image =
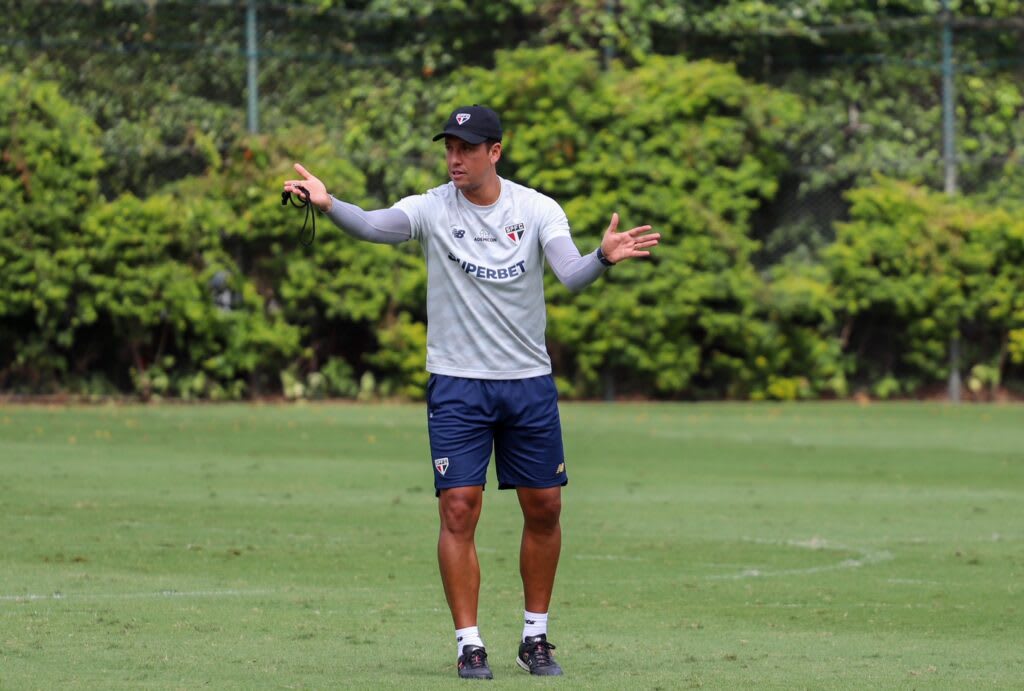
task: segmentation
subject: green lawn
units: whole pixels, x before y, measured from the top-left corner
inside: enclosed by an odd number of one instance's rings
[[[564,491],[564,549],[549,628],[567,675],[561,679],[531,679],[513,664],[522,611],[517,559],[520,519],[513,493],[488,490],[478,538],[483,574],[480,624],[498,687],[632,688],[1024,688],[1024,408],[1008,406],[801,404],[618,405],[568,404],[562,407],[570,485]],[[436,512],[423,407],[332,405],[87,406],[82,408],[0,406],[0,689],[453,688],[455,680],[453,631],[435,566]]]

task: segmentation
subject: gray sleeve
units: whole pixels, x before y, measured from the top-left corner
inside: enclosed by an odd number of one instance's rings
[[[365,211],[359,207],[332,197],[332,205],[327,215],[333,223],[348,234],[358,239],[385,244],[397,244],[412,238],[412,227],[408,215],[400,209],[392,208],[369,211]]]
[[[571,237],[560,236],[554,238],[547,243],[544,248],[546,258],[557,278],[568,288],[573,292],[577,292],[592,283],[605,272],[606,268],[598,259],[595,251],[582,256]]]

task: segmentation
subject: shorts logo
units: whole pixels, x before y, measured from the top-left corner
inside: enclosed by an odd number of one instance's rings
[[[467,113],[458,113],[455,118],[458,124],[462,125],[470,119],[471,114]]]
[[[449,466],[449,457],[441,457],[443,458],[434,459],[434,465],[438,472],[443,476],[444,476]]]
[[[466,230],[461,228],[453,228],[452,231],[453,236],[457,239],[461,239],[466,235]]]
[[[513,243],[518,244],[525,233],[525,226],[522,222],[503,227],[507,236]]]
[[[560,474],[564,472],[565,470],[565,463],[563,462],[558,465],[556,472],[556,474]]]

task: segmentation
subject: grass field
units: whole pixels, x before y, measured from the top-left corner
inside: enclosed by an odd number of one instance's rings
[[[1024,677],[1024,407],[929,405],[626,405],[568,404],[562,408],[570,483],[564,494],[564,549],[552,611],[551,634],[567,676],[533,680],[513,664],[522,611],[517,561],[520,519],[513,493],[488,490],[478,538],[483,574],[480,623],[496,678],[492,686],[630,689],[719,688],[1023,688]],[[0,407],[0,689],[452,688],[455,684],[453,632],[436,569],[436,511],[423,407],[331,405]]]

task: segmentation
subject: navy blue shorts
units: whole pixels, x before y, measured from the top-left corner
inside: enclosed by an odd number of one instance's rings
[[[433,462],[436,493],[448,488],[485,485],[488,463],[494,450],[499,490],[520,487],[543,488],[566,485],[567,481],[556,388],[552,377],[548,375],[524,379],[502,380],[473,379],[431,374],[427,386],[428,428]]]

